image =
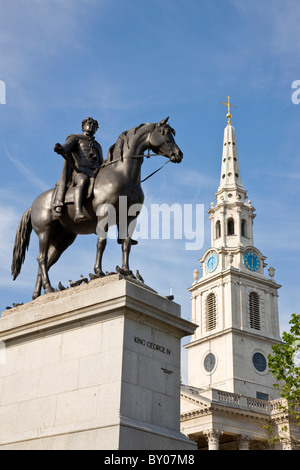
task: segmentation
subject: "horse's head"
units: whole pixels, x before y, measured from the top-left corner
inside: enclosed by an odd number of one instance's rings
[[[164,156],[168,158],[175,163],[180,163],[183,157],[183,153],[182,152],[176,143],[174,139],[175,131],[167,122],[169,118],[166,118],[156,124],[151,133],[149,141],[149,145],[152,150],[156,153]]]

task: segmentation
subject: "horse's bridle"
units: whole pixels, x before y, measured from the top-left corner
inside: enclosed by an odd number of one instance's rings
[[[149,158],[153,156],[164,156],[164,155],[157,153],[150,154],[150,141],[152,134],[155,129],[157,125],[156,123],[155,125],[149,134],[148,141],[148,154],[123,156],[121,159],[121,157],[115,160],[105,162],[101,165],[100,170],[105,167],[111,164],[113,164],[122,161],[123,158]],[[172,157],[168,157],[169,159],[159,168],[153,172],[141,181],[141,183],[145,181],[162,169],[165,165],[171,161],[170,158]]]

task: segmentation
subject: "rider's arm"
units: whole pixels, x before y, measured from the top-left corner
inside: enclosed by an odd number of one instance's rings
[[[75,135],[72,135],[68,136],[64,144],[61,146],[66,153],[71,153],[73,149],[74,149],[78,142],[77,143],[77,139]]]
[[[60,143],[56,143],[54,147],[54,151],[59,154],[70,153],[71,153],[77,144],[77,139],[75,135],[69,135],[66,140],[65,144],[61,145]]]

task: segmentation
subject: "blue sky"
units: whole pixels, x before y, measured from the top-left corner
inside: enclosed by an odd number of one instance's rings
[[[242,182],[257,213],[254,223],[254,244],[267,258],[266,262],[276,268],[275,280],[281,284],[279,302],[281,329],[287,329],[291,313],[300,311],[299,269],[300,239],[299,205],[300,163],[300,105],[292,103],[292,83],[300,78],[300,3],[296,0],[251,0],[105,0],[2,0],[0,20],[0,79],[6,84],[6,104],[0,104],[0,150],[1,154],[0,195],[1,222],[0,231],[0,311],[14,302],[26,302],[31,299],[37,268],[37,238],[34,233],[21,274],[14,283],[10,274],[11,257],[16,227],[23,213],[41,192],[54,186],[60,175],[63,160],[52,151],[56,142],[63,143],[68,133],[79,133],[82,118],[93,116],[101,124],[97,136],[105,154],[120,133],[143,122],[156,122],[167,116],[177,133],[176,140],[185,155],[181,165],[169,165],[144,184],[147,205],[154,203],[204,204],[206,212],[215,197],[220,178],[223,131],[226,124],[226,109],[220,103],[229,96],[236,107],[232,120],[236,133]],[[171,286],[184,318],[191,318],[188,288],[193,282],[192,271],[199,266],[198,260],[210,244],[210,222],[205,214],[205,238],[203,250],[185,251],[185,240],[143,240],[132,250],[131,268],[140,270],[146,282],[163,295],[167,295]],[[88,274],[94,267],[96,236],[79,237],[50,272],[53,285]],[[120,247],[112,239],[104,256],[104,269],[110,271],[120,262]],[[143,163],[144,177],[163,163],[163,156]]]

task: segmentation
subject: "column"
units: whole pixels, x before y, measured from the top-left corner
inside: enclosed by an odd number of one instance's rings
[[[286,438],[282,443],[282,450],[298,450],[298,447],[293,443],[292,438]]]
[[[208,443],[208,450],[219,450],[219,438],[222,433],[220,431],[216,430],[210,430],[208,431],[204,431],[204,433],[207,439]]]
[[[252,440],[249,436],[243,435],[241,435],[239,439],[239,450],[249,450],[249,445],[251,440]]]

